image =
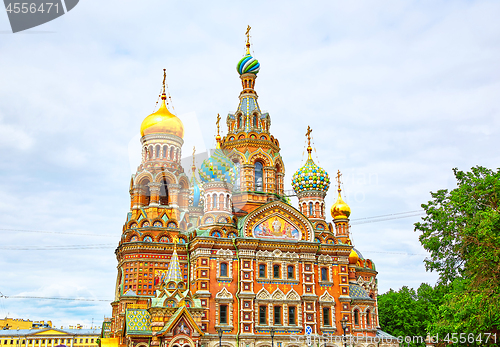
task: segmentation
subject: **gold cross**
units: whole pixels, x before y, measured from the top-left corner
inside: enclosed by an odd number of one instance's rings
[[[166,77],[166,69],[163,69],[164,74],[163,75],[163,82],[162,87],[163,85],[163,92],[161,93],[165,94]]]
[[[310,140],[311,136],[310,135],[312,131],[312,130],[309,125],[307,129],[306,135],[308,139],[308,146],[310,146]]]
[[[340,186],[341,182],[341,178],[342,174],[341,175],[340,170],[338,170],[337,176],[338,188],[339,192],[341,190]]]
[[[218,114],[216,123],[217,125],[217,135],[219,135],[219,128],[220,118],[221,120],[220,114]]]
[[[247,39],[246,46],[246,54],[249,55],[250,55],[250,48],[249,35],[250,37],[249,33],[251,28],[248,24],[246,32]]]

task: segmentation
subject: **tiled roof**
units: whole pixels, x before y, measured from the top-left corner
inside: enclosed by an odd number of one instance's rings
[[[350,297],[354,299],[368,299],[373,300],[364,289],[360,286],[356,284],[351,284],[350,283],[349,288]]]
[[[148,335],[152,333],[150,327],[150,316],[146,309],[126,309],[126,329],[128,334]]]

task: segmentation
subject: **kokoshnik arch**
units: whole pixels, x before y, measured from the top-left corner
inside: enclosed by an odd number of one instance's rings
[[[347,320],[346,334],[366,336],[359,344],[369,346],[371,338],[388,335],[379,330],[377,303],[377,274],[374,263],[360,254],[351,244],[349,220],[350,208],[341,198],[340,171],[337,175],[338,199],[330,209],[333,221],[327,221],[325,197],[330,185],[330,175],[311,158],[310,129],[306,131],[308,160],[293,176],[292,185],[299,199],[299,208],[292,206],[284,195],[285,166],[281,156],[279,141],[271,133],[271,117],[260,110],[254,85],[261,65],[250,53],[249,33],[247,29],[246,53],[236,65],[242,84],[237,110],[226,117],[227,136],[219,136],[220,115],[217,119],[218,130],[216,149],[198,170],[193,163],[191,178],[186,175],[180,161],[184,131],[183,122],[167,108],[164,86],[159,109],[145,118],[141,126],[142,161],[130,182],[131,204],[116,253],[118,264],[115,298],[112,304],[112,318],[106,322],[103,331],[103,343],[121,346],[210,347],[219,345],[218,330],[223,332],[223,346],[244,347],[271,346],[270,330],[275,330],[274,344],[281,347],[302,346],[293,335],[305,336],[307,330],[317,335],[338,336],[344,334],[340,320]]]

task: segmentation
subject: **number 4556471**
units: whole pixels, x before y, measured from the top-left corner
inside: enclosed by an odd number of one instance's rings
[[[57,13],[59,9],[58,7],[59,3],[41,3],[37,8],[37,4],[33,3],[9,3],[6,9],[7,12],[12,13],[34,13],[38,12],[43,13],[45,12],[50,13],[51,10]]]

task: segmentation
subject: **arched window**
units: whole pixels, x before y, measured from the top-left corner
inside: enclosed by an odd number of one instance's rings
[[[321,280],[324,281],[328,281],[328,275],[327,268],[321,268]]]
[[[228,194],[226,197],[226,207],[228,210],[231,209],[230,197]]]
[[[153,146],[149,146],[148,150],[149,152],[149,159],[152,159],[153,157]]]
[[[294,279],[294,266],[290,265],[287,268],[287,278],[290,279]]]
[[[150,194],[151,196],[149,185],[149,180],[145,179],[147,180],[142,181],[140,185],[141,185],[143,197],[141,200],[142,200],[144,206],[148,206],[150,202]]]
[[[169,199],[168,184],[165,178],[163,178],[162,182],[161,182],[159,198],[159,204],[162,205],[168,205],[169,203]]]
[[[177,149],[176,158],[177,161],[180,161],[180,158],[181,154],[180,149]]]
[[[227,277],[227,263],[221,263],[220,266],[220,276],[223,277]]]
[[[255,164],[255,191],[263,191],[263,167],[262,163],[257,161]]]
[[[281,278],[281,269],[280,265],[275,264],[274,266],[273,264],[273,278]]]
[[[314,216],[313,211],[313,203],[311,202],[309,202],[309,216]]]
[[[370,326],[371,325],[370,312],[371,311],[367,310],[366,317],[367,322],[367,326]]]
[[[165,145],[164,147],[163,145],[163,150],[162,157],[165,158],[166,158],[167,154],[168,147]]]
[[[169,158],[171,160],[173,160],[174,152],[174,148],[172,147],[174,146],[170,147],[170,151]]]
[[[155,149],[156,153],[155,152],[155,157],[158,158],[160,157],[160,145],[156,145]]]
[[[239,127],[242,128],[244,127],[244,122],[242,114],[239,118],[240,119],[239,123]]]
[[[213,194],[212,207],[213,209],[217,209],[217,195],[215,194]]]
[[[253,117],[253,126],[256,127],[257,127],[257,117],[255,114]]]
[[[259,278],[264,278],[268,277],[266,275],[266,265],[264,264],[259,264]]]
[[[356,310],[354,312],[354,323],[355,325],[359,325],[359,312],[360,311]]]

